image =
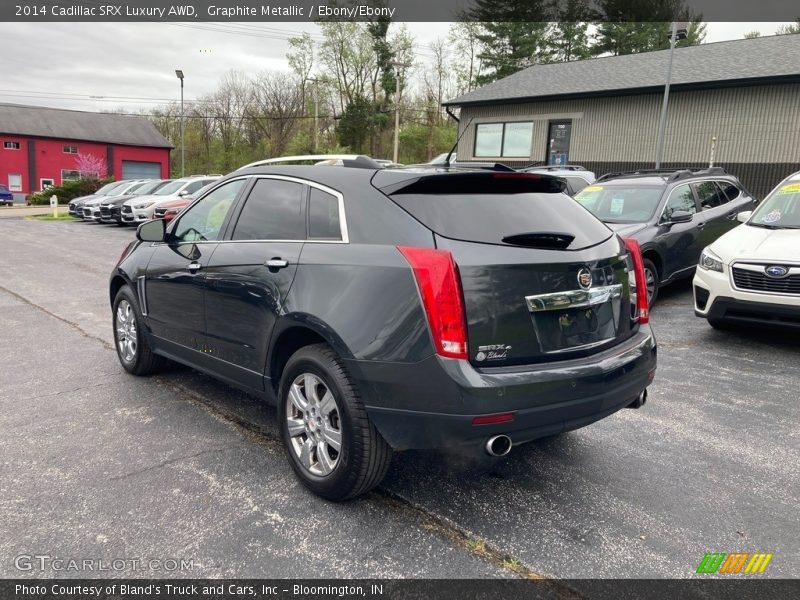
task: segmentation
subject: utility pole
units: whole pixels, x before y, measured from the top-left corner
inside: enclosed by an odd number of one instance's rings
[[[319,103],[318,92],[318,78],[306,78],[306,81],[313,82],[314,86],[313,99],[314,97],[314,143],[313,148],[314,154],[318,154],[318,140],[319,136],[318,121],[319,116],[318,107]]]
[[[397,163],[399,159],[399,127],[400,79],[399,68],[407,68],[411,66],[409,63],[405,63],[394,61],[390,63],[395,69],[396,86],[395,95],[395,114],[394,135],[394,139],[393,162]]]
[[[185,123],[184,100],[184,75],[182,70],[176,70],[175,72],[180,81],[181,93],[181,177],[185,177]]]
[[[663,150],[668,109],[669,94],[673,64],[674,51],[677,39],[678,40],[687,38],[687,23],[672,22],[667,78],[665,87],[658,132],[658,136],[656,152],[655,168],[660,169],[663,155]]]

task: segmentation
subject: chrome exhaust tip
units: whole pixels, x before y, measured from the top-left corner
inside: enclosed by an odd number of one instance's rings
[[[497,435],[488,439],[485,445],[485,450],[490,456],[497,457],[501,457],[507,455],[510,451],[513,445],[511,439],[505,435]]]
[[[646,404],[648,394],[647,389],[643,390],[631,404],[626,407],[636,409],[640,408]]]

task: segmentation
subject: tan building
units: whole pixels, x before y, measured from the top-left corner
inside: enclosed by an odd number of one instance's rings
[[[556,64],[537,65],[445,103],[449,109],[460,108],[458,161],[496,161],[517,167],[535,164],[577,164],[599,173],[654,167],[659,120],[668,65],[669,50]],[[800,35],[787,35],[704,44],[675,50],[662,168],[708,166],[714,149],[714,164],[738,176],[755,195],[762,198],[783,176],[800,169]]]

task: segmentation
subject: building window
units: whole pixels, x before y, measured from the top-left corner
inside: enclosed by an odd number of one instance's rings
[[[533,131],[533,122],[511,122],[509,123],[485,123],[476,125],[475,157],[508,157],[529,158],[531,153],[531,143]]]
[[[19,150],[20,148],[20,143],[15,141],[8,141],[4,142],[4,149],[9,150]]]
[[[40,190],[43,191],[51,187],[54,187],[55,183],[53,179],[40,179]]]
[[[549,131],[547,161],[547,165],[567,165],[569,161],[569,155],[571,136],[571,121],[561,121],[559,122],[550,122],[549,127]]]
[[[61,176],[62,182],[72,180],[76,180],[80,179],[80,172],[77,170],[61,170]]]
[[[22,178],[21,174],[9,174],[9,190],[13,192],[22,192]]]
[[[64,146],[63,148],[63,152],[69,154],[78,154],[78,148],[75,146]]]

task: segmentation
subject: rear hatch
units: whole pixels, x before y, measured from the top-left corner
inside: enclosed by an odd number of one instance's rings
[[[563,183],[549,176],[511,173],[470,172],[438,174],[383,188],[397,204],[434,232],[435,247],[451,252],[458,267],[465,301],[469,360],[477,367],[506,367],[575,358],[601,352],[633,335],[626,251],[612,231],[562,191]]]

